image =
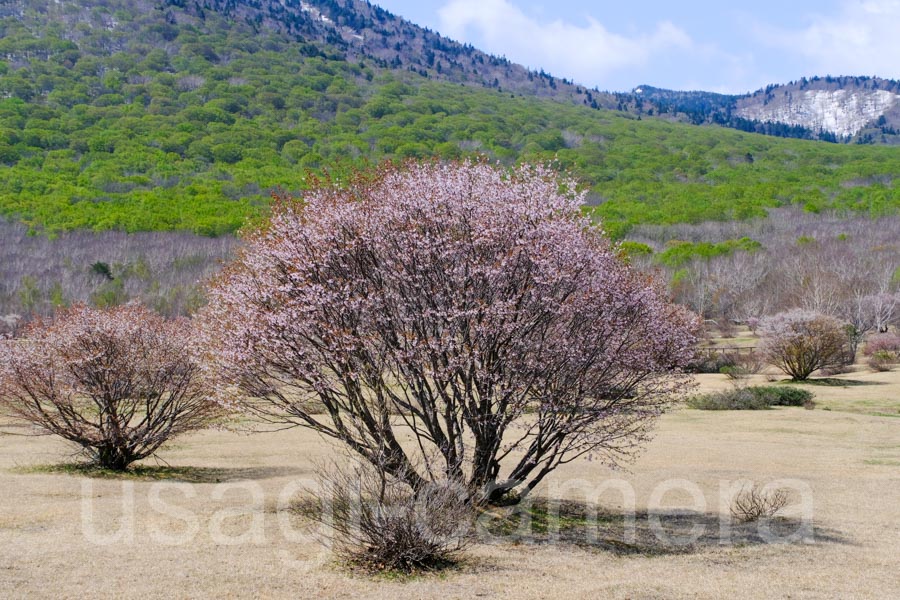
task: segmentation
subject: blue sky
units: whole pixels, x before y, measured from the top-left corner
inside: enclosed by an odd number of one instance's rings
[[[666,88],[740,93],[813,75],[874,75],[900,80],[900,0],[751,0],[739,3],[716,1],[679,2],[671,0],[616,1],[554,0],[371,0],[395,14],[492,53],[601,90],[627,91],[643,83]]]

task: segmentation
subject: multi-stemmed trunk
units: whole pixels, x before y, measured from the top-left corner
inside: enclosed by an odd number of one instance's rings
[[[99,467],[115,471],[125,471],[131,463],[135,460],[131,453],[126,449],[122,447],[111,445],[106,445],[96,448],[96,460]]]

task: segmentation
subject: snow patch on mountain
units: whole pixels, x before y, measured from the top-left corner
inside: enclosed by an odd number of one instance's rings
[[[809,90],[787,94],[773,99],[764,104],[757,103],[738,107],[736,114],[743,118],[757,121],[783,123],[802,126],[815,131],[827,131],[841,137],[852,137],[868,124],[877,119],[896,104],[900,95],[884,90],[872,90],[856,91],[839,89],[837,90]]]

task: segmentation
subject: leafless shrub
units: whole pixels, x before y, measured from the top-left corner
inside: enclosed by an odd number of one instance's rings
[[[760,353],[754,350],[750,352],[740,354],[735,363],[740,366],[747,374],[760,374],[765,367],[765,359]]]
[[[836,375],[844,374],[853,372],[854,369],[852,364],[841,363],[833,365],[820,369],[820,373],[822,376],[829,377]]]
[[[743,523],[756,521],[762,518],[769,518],[773,516],[788,503],[789,497],[787,491],[783,489],[767,491],[762,487],[754,484],[743,489],[733,498],[730,509],[731,514],[734,519]]]
[[[729,319],[725,318],[721,318],[717,321],[719,330],[721,337],[726,338],[731,338],[737,336],[737,328],[735,324]]]
[[[386,468],[367,461],[355,461],[348,465],[333,465],[318,470],[318,476],[323,492],[315,507],[306,502],[306,515],[330,528],[330,540],[336,556],[352,565],[375,571],[397,571],[406,572],[437,569],[456,563],[460,554],[473,538],[474,511],[467,499],[469,495],[449,482],[431,481],[418,490],[389,474]]]
[[[755,351],[745,352],[732,353],[728,354],[731,365],[722,367],[719,372],[725,374],[730,380],[740,380],[759,373],[764,369],[765,362],[762,356]]]

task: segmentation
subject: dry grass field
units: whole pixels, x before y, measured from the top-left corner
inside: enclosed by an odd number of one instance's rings
[[[50,438],[0,434],[0,597],[123,598],[253,597],[332,598],[888,598],[900,595],[900,372],[872,374],[862,372],[839,376],[855,383],[847,386],[813,386],[819,406],[811,411],[798,408],[735,412],[675,411],[662,419],[656,438],[627,472],[613,472],[596,462],[580,461],[562,468],[541,492],[552,496],[577,479],[588,494],[610,480],[635,492],[637,538],[628,542],[615,516],[624,509],[622,494],[607,489],[599,502],[609,514],[598,542],[550,541],[538,534],[481,541],[469,550],[465,564],[447,572],[406,578],[355,574],[334,563],[321,545],[310,540],[302,518],[282,506],[311,475],[315,463],[334,453],[332,447],[304,429],[251,435],[211,430],[179,439],[161,454],[171,469],[149,469],[144,476],[121,479],[93,477],[46,467],[66,462],[68,448]],[[795,502],[773,526],[780,539],[767,544],[756,525],[735,527],[728,540],[720,534],[720,523],[727,524],[729,508],[721,490],[744,478],[762,483],[786,479],[808,488],[809,514]],[[658,516],[667,536],[685,536],[695,527],[703,528],[695,542],[685,547],[656,538],[649,524]],[[703,390],[729,386],[723,375],[700,376]],[[800,517],[811,518],[811,530],[799,528]],[[812,534],[791,542],[790,532]],[[674,489],[659,499],[666,485]]]

